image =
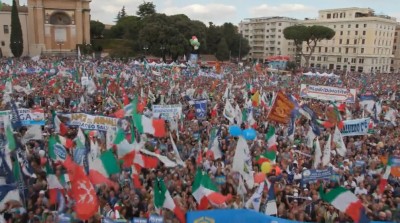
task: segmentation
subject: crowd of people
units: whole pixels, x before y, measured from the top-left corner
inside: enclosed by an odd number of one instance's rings
[[[70,125],[59,114],[83,113],[123,119],[119,112],[137,99],[143,106],[138,113],[153,118],[152,105],[180,105],[182,109],[180,115],[166,121],[164,137],[157,137],[148,133],[138,137],[145,141],[143,148],[176,163],[181,159],[183,163],[170,168],[160,159],[156,167],[135,169],[118,162],[121,171],[107,177],[117,185],[95,183],[94,187],[99,206],[95,214],[86,220],[90,222],[100,222],[106,218],[115,221],[130,221],[136,218],[148,218],[152,215],[161,215],[165,222],[179,222],[179,218],[171,210],[164,209],[160,212],[155,206],[154,182],[162,179],[175,203],[184,213],[199,210],[199,203],[192,194],[196,171],[200,169],[208,175],[220,194],[230,198],[222,205],[208,204],[207,209],[253,209],[264,214],[268,207],[269,187],[263,190],[258,209],[250,199],[259,187],[260,181],[250,188],[233,166],[239,138],[230,134],[230,127],[238,123],[234,118],[232,122],[226,114],[226,100],[248,117],[239,121],[242,129],[252,128],[257,132],[255,140],[247,140],[250,152],[251,168],[255,175],[261,172],[266,174],[265,181],[272,182],[277,206],[276,217],[301,222],[354,222],[350,216],[325,200],[321,199],[320,190],[327,192],[333,188],[342,187],[348,189],[361,201],[369,220],[393,222],[400,221],[400,184],[398,167],[390,162],[400,156],[400,130],[397,124],[397,113],[399,106],[396,93],[400,82],[400,76],[393,74],[380,74],[342,73],[336,78],[304,76],[300,73],[289,75],[277,74],[260,65],[239,66],[235,64],[225,64],[205,70],[199,67],[153,66],[135,61],[43,58],[37,61],[19,60],[0,60],[2,111],[9,110],[15,112],[15,108],[43,109],[46,123],[41,127],[42,139],[30,139],[26,134],[32,126],[23,126],[13,130],[18,149],[13,151],[7,148],[6,125],[2,125],[2,165],[8,165],[16,178],[16,165],[21,168],[21,181],[26,191],[16,198],[6,200],[0,192],[0,211],[6,222],[63,222],[65,217],[68,222],[81,222],[76,213],[76,203],[70,194],[71,184],[68,179],[68,168],[52,158],[49,150],[51,138],[61,134],[54,117],[58,118],[68,128],[63,138],[74,143],[66,149],[72,158],[78,145],[77,140],[80,130],[97,142],[99,154],[111,150],[118,159],[118,146],[107,147],[107,131],[91,131]],[[341,156],[333,143],[329,150],[329,160],[315,165],[316,147],[326,148],[337,126],[327,126],[319,122],[320,135],[309,142],[309,135],[313,122],[300,113],[295,117],[294,134],[288,134],[288,125],[272,121],[268,117],[278,91],[282,92],[299,105],[306,104],[313,110],[320,120],[327,120],[326,112],[334,101],[305,98],[299,97],[301,84],[357,89],[357,100],[353,103],[346,103],[339,110],[342,121],[370,117],[372,128],[368,134],[349,136],[343,136],[346,152]],[[264,173],[258,158],[270,149],[267,133],[273,125],[276,142],[276,159],[269,159],[272,169]],[[335,178],[314,181],[306,183],[302,181],[304,171],[332,168]],[[51,202],[49,175],[48,167],[54,170],[55,176],[62,185],[65,192],[59,195],[55,203]],[[373,95],[382,108],[377,112],[375,103],[372,111],[361,105],[360,95]],[[194,102],[201,99],[207,100],[206,115],[199,117]],[[218,149],[223,156],[215,158],[214,136],[218,137]],[[390,120],[386,118],[389,111],[395,111],[395,118]],[[381,192],[380,186],[385,179],[387,183]],[[211,75],[203,76],[199,72],[206,72]],[[127,132],[133,131],[128,123]],[[383,176],[391,169],[387,178]],[[256,94],[261,98],[253,99]],[[85,164],[79,164],[84,169]]]

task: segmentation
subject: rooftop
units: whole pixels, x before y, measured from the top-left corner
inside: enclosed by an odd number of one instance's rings
[[[245,18],[243,22],[261,22],[273,20],[282,20],[297,21],[297,19],[286,17],[275,16],[273,17],[265,17],[249,18]]]

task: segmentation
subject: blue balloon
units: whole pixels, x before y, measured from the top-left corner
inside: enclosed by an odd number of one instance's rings
[[[239,126],[234,125],[229,127],[229,132],[231,136],[235,136],[236,137],[241,135],[242,133],[242,131]]]
[[[243,131],[243,137],[247,140],[254,140],[256,138],[257,134],[257,133],[254,129],[250,128]]]

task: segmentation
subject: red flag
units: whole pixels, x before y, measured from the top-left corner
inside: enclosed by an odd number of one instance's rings
[[[71,184],[71,192],[72,198],[75,202],[74,210],[75,210],[77,217],[81,220],[88,220],[98,212],[99,204],[96,193],[88,177],[85,173],[82,167],[72,161],[71,157],[67,157],[67,158],[63,164],[66,169],[67,169],[69,176]]]

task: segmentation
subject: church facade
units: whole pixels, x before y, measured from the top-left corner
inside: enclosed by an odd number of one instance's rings
[[[71,53],[76,51],[77,44],[90,44],[90,4],[91,0],[27,0],[27,6],[19,6],[19,12],[24,41],[24,56],[34,56],[43,54],[62,53]],[[9,48],[11,28],[11,6],[3,5],[0,15],[0,28],[4,28],[0,32],[0,56],[8,57],[12,55]]]

